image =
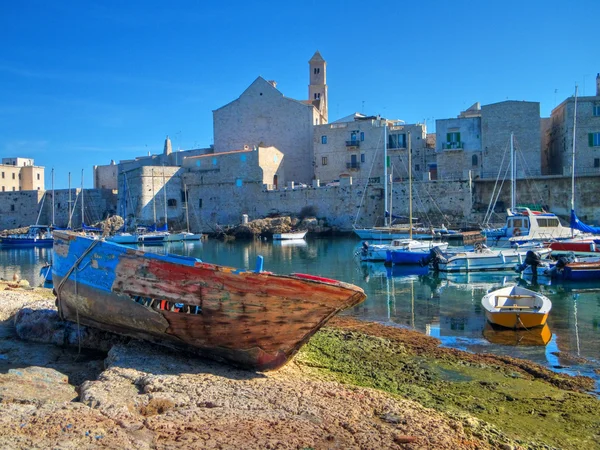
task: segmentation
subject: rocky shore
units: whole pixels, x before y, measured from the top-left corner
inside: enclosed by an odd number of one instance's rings
[[[0,283],[0,448],[237,448],[295,449],[348,448],[375,449],[383,448],[436,449],[599,448],[600,400],[584,392],[593,388],[593,380],[556,374],[532,363],[511,358],[472,354],[440,347],[437,340],[412,331],[338,317],[316,334],[287,367],[275,372],[257,373],[243,371],[157,346],[61,322],[57,316],[51,291],[4,282]]]

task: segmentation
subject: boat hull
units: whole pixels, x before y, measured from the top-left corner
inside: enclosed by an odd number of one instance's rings
[[[280,233],[273,235],[273,239],[276,240],[291,240],[304,239],[307,232],[303,230],[303,232]]]
[[[61,317],[86,325],[196,353],[213,359],[256,370],[276,369],[286,363],[298,350],[328,319],[341,310],[362,302],[366,296],[361,288],[333,280],[314,279],[303,275],[280,276],[265,272],[256,273],[204,263],[192,258],[147,254],[138,250],[101,241],[92,241],[65,232],[55,236],[53,275]]]
[[[48,246],[48,247],[53,245],[53,238],[42,238],[38,239],[28,238],[13,238],[7,237],[5,238],[0,238],[0,245],[7,247],[25,247],[44,246]]]
[[[507,328],[518,329],[523,328],[527,329],[545,325],[552,305],[548,298],[536,292],[517,286],[509,286],[488,293],[483,297],[481,302],[487,319],[492,324]]]

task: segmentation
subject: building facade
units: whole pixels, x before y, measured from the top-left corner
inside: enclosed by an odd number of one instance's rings
[[[408,147],[412,148],[412,170],[413,178],[422,179],[429,176],[429,170],[435,167],[435,154],[433,146],[427,138],[426,126],[422,124],[406,124],[402,121],[384,119],[379,116],[368,116],[357,113],[325,125],[314,126],[314,177],[324,184],[346,177],[352,177],[354,183],[362,184],[383,182],[384,170],[384,150],[387,154],[390,178],[396,180],[406,179],[408,175]]]
[[[32,190],[44,190],[44,167],[34,166],[34,160],[29,158],[3,158],[0,167],[0,188],[1,192],[25,191]]]
[[[547,130],[549,162],[548,174],[557,174],[570,175],[573,164],[573,132],[575,128],[575,175],[600,175],[600,73],[596,79],[596,96],[577,97],[576,121],[574,120],[575,108],[575,97],[571,97],[565,100],[552,111],[550,119],[551,123]]]
[[[313,163],[313,127],[328,122],[327,106],[326,63],[317,51],[309,62],[309,100],[300,101],[285,97],[276,87],[276,83],[259,77],[235,100],[213,112],[214,144],[215,153],[227,152],[240,149],[252,149],[260,147],[273,147],[278,149],[285,155],[281,182],[286,183],[290,181],[311,183],[314,175]]]

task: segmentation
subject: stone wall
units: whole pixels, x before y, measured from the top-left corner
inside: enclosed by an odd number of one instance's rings
[[[48,225],[52,224],[53,212],[52,191],[39,191],[25,191],[6,193],[0,193],[0,229],[10,229],[35,224],[39,217],[39,224]],[[108,214],[114,214],[116,210],[117,198],[116,192],[104,189],[85,189],[84,194],[84,205],[86,225],[102,219]],[[73,211],[71,223],[74,228],[81,227],[81,189],[72,189],[70,194],[71,202],[71,208],[69,208],[69,189],[54,190],[54,225],[65,228],[69,223],[69,210]]]

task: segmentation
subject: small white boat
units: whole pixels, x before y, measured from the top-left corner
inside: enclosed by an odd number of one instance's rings
[[[546,296],[519,286],[509,286],[491,292],[482,297],[482,303],[487,319],[490,323],[508,328],[530,328],[544,325],[552,306],[551,302]]]
[[[306,235],[307,231],[302,231],[298,232],[294,232],[284,233],[273,234],[273,239],[276,240],[281,240],[300,239],[304,239],[305,235]]]
[[[413,252],[422,251],[423,253],[421,257],[427,257],[432,247],[439,247],[443,252],[448,248],[448,243],[443,242],[421,241],[410,239],[393,239],[391,244],[369,244],[365,240],[360,251],[360,261],[386,261],[387,252],[390,251],[401,250]]]

